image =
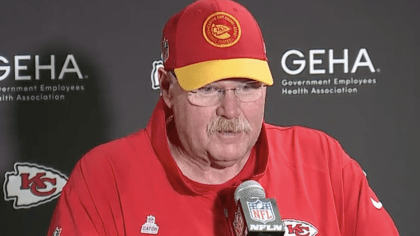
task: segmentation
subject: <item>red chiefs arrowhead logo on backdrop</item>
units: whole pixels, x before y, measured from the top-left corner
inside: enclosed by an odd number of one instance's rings
[[[285,236],[314,236],[318,234],[318,229],[310,223],[298,220],[288,219],[284,219],[284,224],[286,225],[286,229]]]
[[[53,169],[34,164],[26,163],[15,163],[14,167],[15,171],[13,172],[8,172],[5,174],[4,191],[5,200],[8,201],[14,200],[13,207],[17,209],[34,207],[47,202],[51,201],[59,196],[67,181],[67,177],[61,173]]]

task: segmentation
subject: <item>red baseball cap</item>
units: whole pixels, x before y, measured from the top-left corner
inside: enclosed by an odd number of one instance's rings
[[[169,71],[174,70],[180,85],[185,91],[195,90],[205,85],[222,79],[233,78],[246,78],[258,81],[271,86],[273,81],[267,60],[264,41],[259,27],[255,19],[247,9],[238,3],[230,0],[198,0],[186,7],[178,13],[171,17],[164,27],[162,39],[162,58],[165,70]]]

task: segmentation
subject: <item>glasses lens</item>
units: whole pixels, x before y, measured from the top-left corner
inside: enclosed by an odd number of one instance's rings
[[[200,89],[192,91],[188,93],[188,100],[193,104],[199,106],[210,106],[215,105],[219,102],[220,98],[219,92],[210,90],[207,88],[200,88]]]
[[[249,82],[251,83],[246,83],[239,87],[235,90],[236,95],[240,101],[241,100],[243,102],[250,102],[255,101],[261,98],[262,96],[262,90],[263,86],[261,83],[257,82]]]
[[[217,87],[206,86],[199,89],[191,91],[187,93],[187,97],[190,103],[194,105],[201,106],[209,106],[217,104],[219,99],[218,96],[218,92],[214,89]],[[173,70],[169,72],[171,72],[175,78],[177,78],[175,73]]]
[[[262,91],[263,85],[258,82],[252,82],[248,83],[244,83],[236,88],[230,89],[226,89],[220,88],[213,86],[206,86],[188,93],[188,98],[191,103],[198,106],[210,106],[218,104],[225,95],[228,90],[232,90],[235,94],[238,99],[243,102],[250,102],[258,100],[262,97]]]

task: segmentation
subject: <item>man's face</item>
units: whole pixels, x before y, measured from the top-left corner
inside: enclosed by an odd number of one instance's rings
[[[223,168],[232,166],[239,161],[248,157],[251,149],[257,141],[260,133],[263,120],[266,92],[266,88],[262,87],[262,97],[256,101],[248,102],[243,102],[238,99],[233,91],[227,91],[225,95],[218,104],[209,106],[198,106],[191,103],[188,98],[188,92],[186,92],[177,84],[172,88],[173,92],[172,105],[176,130],[180,141],[183,154],[200,162],[205,161],[215,168]],[[209,124],[214,123],[215,119],[223,121],[231,122],[235,119],[239,119],[240,123],[248,123],[250,128],[248,132],[229,132],[222,131],[208,132],[208,128]],[[228,79],[215,82],[211,84],[219,88],[228,89],[236,88],[245,81],[242,79]],[[173,76],[170,72],[168,76]]]

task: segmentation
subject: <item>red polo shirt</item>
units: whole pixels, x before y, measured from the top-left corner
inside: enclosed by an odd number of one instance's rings
[[[361,167],[344,152],[338,142],[324,133],[303,127],[279,127],[264,123],[260,137],[252,152],[251,157],[238,175],[224,184],[216,185],[207,185],[194,182],[182,174],[170,153],[167,142],[164,103],[160,99],[146,128],[132,135],[99,146],[87,153],[76,165],[58,202],[50,227],[48,235],[66,236],[71,235],[125,235],[130,236],[154,234],[176,236],[223,236],[234,235],[232,224],[236,207],[234,201],[233,193],[237,186],[244,181],[250,179],[256,180],[264,187],[267,197],[276,198],[280,213],[286,225],[286,235],[301,236],[344,236],[399,235],[393,222],[369,186]]]

